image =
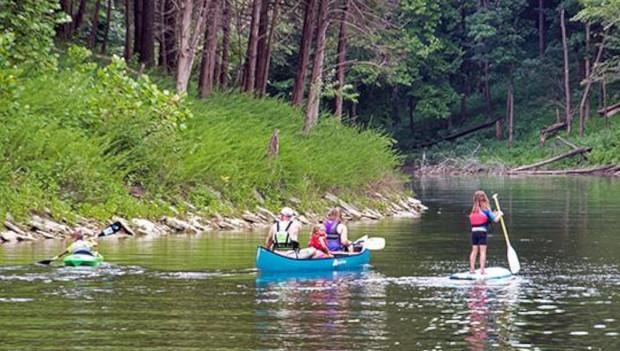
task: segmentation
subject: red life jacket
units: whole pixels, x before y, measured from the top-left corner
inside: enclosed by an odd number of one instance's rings
[[[318,250],[325,252],[327,251],[327,246],[326,248],[325,243],[326,233],[322,231],[319,231],[312,234],[310,240],[308,244],[309,247],[312,247]]]
[[[485,213],[481,210],[478,211],[473,213],[469,214],[470,223],[472,227],[484,226],[484,225],[488,224],[489,220],[489,219]]]

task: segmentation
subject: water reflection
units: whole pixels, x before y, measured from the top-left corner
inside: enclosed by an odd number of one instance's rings
[[[262,343],[273,349],[273,335],[279,333],[297,336],[291,339],[285,337],[279,338],[277,348],[298,349],[301,335],[304,345],[312,349],[333,350],[380,347],[376,343],[386,339],[386,313],[382,308],[386,303],[386,293],[384,284],[365,284],[365,278],[377,274],[367,271],[322,272],[268,275],[259,275],[256,280],[256,303],[257,329]]]
[[[476,283],[469,291],[467,301],[467,306],[469,310],[469,334],[465,338],[469,346],[469,349],[473,351],[483,350],[486,345],[488,336],[489,312],[487,295],[488,293],[488,289],[485,282]]]
[[[519,308],[519,296],[522,280],[518,278],[509,278],[500,282],[499,284],[482,281],[476,282],[466,289],[464,298],[467,308],[467,331],[464,338],[469,350],[477,351],[499,346],[523,347],[525,344],[520,341],[521,335],[516,331],[515,324],[519,324],[516,318],[516,313]]]

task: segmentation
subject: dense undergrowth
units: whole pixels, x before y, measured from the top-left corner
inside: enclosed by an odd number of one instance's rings
[[[272,208],[288,202],[291,197],[298,198],[306,209],[320,206],[321,196],[327,191],[335,191],[345,198],[363,198],[373,185],[384,187],[397,186],[402,183],[395,170],[401,160],[391,149],[392,139],[378,132],[336,125],[327,117],[307,136],[301,135],[302,115],[300,111],[277,99],[258,99],[236,93],[218,94],[205,100],[179,96],[161,89],[146,76],[136,78],[128,75],[124,61],[117,59],[103,67],[91,62],[85,49],[72,46],[53,69],[11,73],[11,88],[1,92],[0,100],[0,213],[8,212],[19,218],[31,211],[48,209],[56,215],[72,220],[79,216],[103,219],[113,215],[154,217],[170,212],[171,205],[182,211],[193,205],[198,213],[230,213],[252,208],[261,203]],[[267,157],[268,143],[276,127],[279,131],[279,156]],[[6,76],[12,67],[3,67]]]

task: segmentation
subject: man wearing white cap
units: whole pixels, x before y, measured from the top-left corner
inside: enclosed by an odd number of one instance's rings
[[[303,258],[312,256],[312,252],[305,252],[307,249],[299,250],[299,241],[298,237],[301,230],[301,223],[293,218],[295,214],[294,210],[288,207],[283,207],[280,212],[278,218],[270,228],[266,241],[266,247],[271,250],[276,250],[280,253],[289,256]]]

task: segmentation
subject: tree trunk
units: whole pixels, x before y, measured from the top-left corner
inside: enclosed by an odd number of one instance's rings
[[[56,27],[56,36],[61,39],[68,40],[71,35],[71,22],[61,24]],[[69,16],[73,16],[72,5],[72,0],[60,0],[60,10]]]
[[[181,17],[180,28],[180,46],[179,57],[177,67],[176,88],[178,93],[182,93],[186,92],[195,56],[195,52],[198,44],[205,30],[206,20],[208,14],[207,7],[207,0],[198,0],[198,16],[193,27],[192,15],[194,10],[193,0],[180,0]]]
[[[229,77],[229,58],[230,36],[230,5],[229,0],[223,0],[223,10],[222,43],[221,60],[221,64],[219,80],[220,87],[223,89],[227,88]]]
[[[590,24],[586,22],[585,29],[585,43],[584,66],[584,79],[590,79],[590,64],[589,60],[590,52]],[[589,94],[584,92],[585,98],[587,100],[580,104],[579,115],[579,135],[583,137],[585,127],[585,123],[589,117],[589,111],[590,113],[589,104]],[[589,87],[586,88],[589,90]]]
[[[585,56],[584,58],[585,76],[586,79],[590,79],[591,71],[590,57],[591,51],[590,45],[591,27],[590,22],[586,23],[585,36]],[[590,116],[590,97],[588,93],[586,104],[583,111],[584,115],[583,117],[584,123],[588,121]]]
[[[86,7],[86,0],[80,0],[77,13],[73,19],[72,25],[71,28],[71,35],[77,31],[81,25],[83,21],[84,16]]]
[[[215,81],[215,71],[217,52],[217,34],[220,26],[219,22],[220,18],[220,0],[210,0],[209,10],[210,18],[208,21],[206,39],[204,43],[201,78],[199,82],[199,94],[202,99],[208,96],[212,93]]]
[[[318,121],[320,99],[320,95],[322,88],[322,73],[325,54],[325,45],[326,33],[329,25],[328,14],[328,6],[329,0],[319,0],[319,8],[316,38],[316,44],[314,54],[314,58],[309,91],[305,114],[303,131],[307,134]]]
[[[125,32],[124,53],[124,57],[127,62],[132,59],[132,49],[131,45],[132,39],[131,21],[130,10],[131,12],[130,6],[131,0],[124,0],[125,6],[125,12],[124,16],[125,18]]]
[[[99,16],[100,4],[100,0],[96,0],[94,14],[93,12],[92,25],[91,32],[89,38],[89,42],[88,46],[92,51],[95,48],[97,39],[97,33]]]
[[[143,0],[134,0],[134,40],[133,51],[139,55],[140,55],[141,51],[142,41],[142,35],[143,31],[142,27],[143,19]]]
[[[606,78],[604,74],[603,75],[601,82],[601,87],[603,103],[603,111],[605,111],[605,126],[608,130],[609,126],[609,121],[608,123],[609,116],[607,107],[608,105],[607,99],[606,84]]]
[[[340,123],[342,119],[343,101],[343,90],[345,83],[345,65],[346,57],[347,31],[348,27],[347,22],[350,0],[344,0],[342,18],[341,20],[338,44],[338,55],[336,71],[337,83],[337,88],[335,104],[335,110],[334,112],[336,120]]]
[[[399,101],[399,92],[398,85],[394,85],[391,90],[390,104],[392,109],[391,113],[392,121],[392,126],[396,126],[400,124],[401,120],[400,116]]]
[[[108,0],[107,4],[106,15],[106,23],[104,33],[103,41],[101,50],[102,54],[106,54],[107,50],[107,45],[110,27],[111,18],[112,0]]]
[[[544,54],[546,47],[544,28],[544,0],[539,0],[538,9],[538,23],[539,45],[539,55],[541,58],[545,55]]]
[[[268,50],[267,46],[269,25],[269,0],[262,0],[260,11],[260,19],[258,29],[258,34],[257,38],[258,40],[256,66],[256,80],[253,88],[257,96],[263,95],[262,94],[261,88],[263,84],[263,80],[266,81],[265,73],[267,58],[267,54]]]
[[[413,98],[415,97],[410,96],[409,99],[409,127],[411,134],[412,135],[413,135],[415,131],[414,126],[414,115],[417,104],[417,101]]]
[[[296,106],[301,106],[304,96],[306,72],[307,72],[313,35],[314,22],[316,21],[316,0],[306,0],[306,4],[304,21],[298,57],[298,63],[292,94],[292,104]]]
[[[266,94],[267,85],[269,76],[271,57],[273,42],[275,31],[277,27],[279,18],[279,0],[275,0],[274,7],[272,13],[272,20],[269,32],[267,44],[267,48],[266,59],[264,65],[262,69],[263,73],[263,78],[261,84],[258,88],[261,96]]]
[[[140,57],[140,63],[142,63],[149,67],[153,66],[154,62],[154,49],[155,37],[154,32],[155,10],[155,0],[142,0],[142,19],[141,26],[142,32],[141,36]]]
[[[177,25],[176,21],[177,15],[177,8],[175,0],[164,0],[164,11],[163,46],[162,48],[165,61],[165,67],[168,72],[174,72],[177,64],[177,42],[176,31]]]
[[[563,8],[560,11],[561,28],[562,38],[563,55],[564,61],[564,79],[565,101],[565,117],[567,125],[567,133],[570,135],[572,128],[571,103],[570,98],[571,94],[569,80],[568,52],[567,43],[567,38],[565,22],[565,12]]]
[[[262,0],[253,0],[251,25],[247,51],[244,78],[244,83],[243,90],[247,92],[254,90],[256,79],[257,55],[258,43],[258,37]]]
[[[508,90],[507,103],[507,108],[508,130],[508,145],[511,149],[513,145],[513,129],[514,119],[513,121],[514,115],[514,88],[512,78],[511,79]]]
[[[492,99],[491,95],[489,79],[490,79],[489,64],[486,60],[484,63],[484,95],[486,103],[487,115],[487,119],[491,119],[492,107]]]

